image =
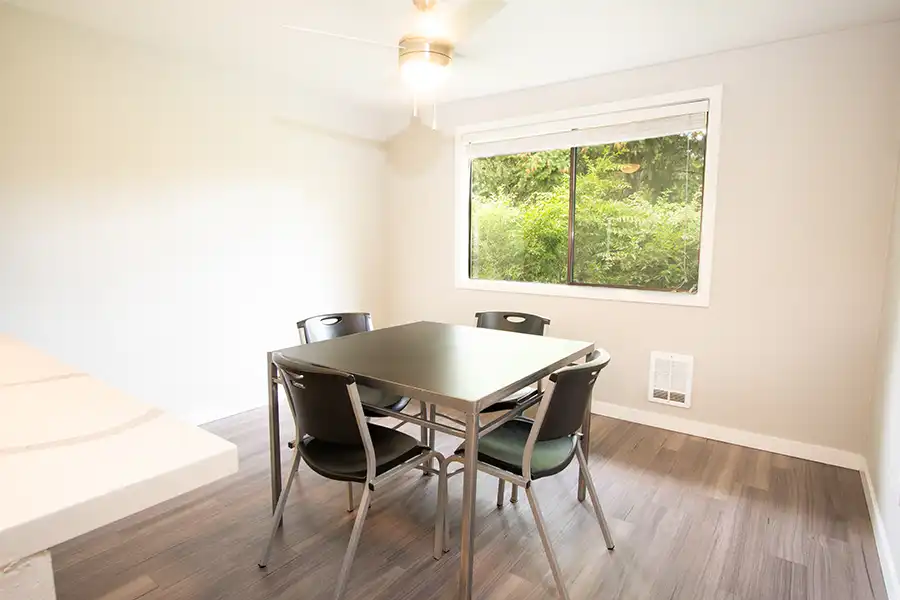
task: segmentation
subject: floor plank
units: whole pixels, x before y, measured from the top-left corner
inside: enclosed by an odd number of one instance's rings
[[[589,506],[575,500],[576,468],[534,484],[573,600],[887,600],[859,475],[852,471],[596,416],[590,459],[593,475],[618,545],[608,553]],[[234,476],[52,549],[59,600],[273,600],[330,598],[354,516],[345,511],[345,486],[322,479],[302,466],[285,513],[285,528],[276,542],[267,570],[255,566],[268,531],[269,501],[266,411],[255,410],[207,425],[209,430],[238,444],[241,468]],[[351,577],[347,600],[454,600],[456,591],[461,478],[451,479],[449,507],[454,548],[439,561],[431,559],[436,479],[414,473],[375,495]],[[475,584],[476,596],[488,600],[544,600],[556,597],[553,581],[523,493],[518,504],[495,507],[496,480],[479,474]],[[441,450],[453,450],[455,440],[441,440]],[[290,423],[284,423],[284,439],[291,439]],[[286,471],[290,457],[286,449],[283,457]]]

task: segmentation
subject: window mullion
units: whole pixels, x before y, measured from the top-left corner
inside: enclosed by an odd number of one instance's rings
[[[577,148],[573,146],[570,150],[570,157],[569,174],[570,178],[569,185],[568,235],[567,270],[566,284],[572,284],[574,281],[574,272],[575,212],[576,178],[577,154]]]

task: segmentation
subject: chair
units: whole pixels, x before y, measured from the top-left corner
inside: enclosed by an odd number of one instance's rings
[[[344,592],[373,493],[397,476],[425,462],[435,459],[442,467],[444,456],[421,444],[413,437],[399,431],[367,422],[363,410],[358,388],[353,375],[292,360],[278,353],[273,358],[285,387],[294,421],[298,443],[294,447],[293,461],[286,484],[279,498],[272,521],[271,534],[258,564],[262,569],[266,566],[301,457],[317,473],[331,480],[364,484],[364,489],[338,579],[334,599],[339,600]],[[435,531],[436,541],[443,533]]]
[[[505,311],[486,311],[476,313],[476,327],[534,335],[543,336],[546,328],[550,324],[550,320],[533,314]],[[542,394],[542,382],[538,382],[537,387],[527,387],[515,392],[505,399],[494,404],[481,411],[482,413],[505,412],[516,408],[518,404],[526,400],[533,398],[535,394]],[[503,506],[505,483],[501,478],[498,484],[497,507]],[[515,504],[518,499],[518,487],[513,484],[510,501]]]
[[[614,543],[580,443],[580,432],[598,373],[611,361],[606,351],[595,351],[586,363],[568,366],[555,372],[549,377],[555,386],[550,394],[541,400],[534,421],[520,416],[505,423],[482,437],[479,444],[478,469],[525,488],[538,531],[553,574],[559,596],[565,600],[569,599],[558,563],[551,545],[535,493],[535,481],[561,472],[576,458],[587,487],[591,501],[608,549],[613,551]],[[438,511],[436,529],[442,532],[443,551],[449,550],[446,511],[448,478],[459,473],[462,469],[448,475],[448,467],[451,462],[463,462],[464,446],[459,446],[454,456],[444,461],[439,482],[439,501],[441,505]]]
[[[296,323],[302,343],[313,343],[373,330],[371,314],[366,312],[357,312],[353,313],[330,313],[307,318]],[[363,405],[374,405],[395,412],[402,412],[410,402],[410,398],[402,396],[386,394],[379,390],[362,385],[357,385]],[[354,511],[354,504],[352,484],[348,484],[348,512]],[[383,418],[384,415],[363,407],[364,415],[369,418]],[[427,428],[422,427],[421,432],[421,440],[423,444],[429,441]],[[420,417],[428,419],[427,407],[423,404],[420,408]],[[395,428],[401,427],[406,423],[402,420]],[[434,443],[429,444],[433,449]]]
[[[300,335],[300,341],[305,344],[327,340],[372,330],[372,315],[368,313],[333,313],[307,318],[297,323],[297,330]],[[402,411],[409,403],[410,399],[405,396],[397,396],[386,394],[379,390],[361,385],[359,389],[363,403],[381,407],[396,412]],[[363,409],[367,417],[380,417],[385,416],[375,412]]]
[[[373,330],[371,313],[333,313],[315,316],[302,320],[297,323],[298,332],[302,343],[312,343],[369,331]],[[410,398],[401,396],[385,394],[379,390],[360,385],[359,389],[363,403],[377,406],[396,412],[401,412],[410,403]],[[364,413],[369,417],[380,417],[384,415],[364,409]]]
[[[533,335],[544,336],[545,328],[550,325],[550,320],[533,314],[504,311],[476,312],[476,327]],[[480,412],[485,413],[501,411],[505,412],[514,408],[522,399],[530,396],[541,389],[541,384],[539,381],[537,388],[527,387],[514,393],[507,398],[488,407]]]

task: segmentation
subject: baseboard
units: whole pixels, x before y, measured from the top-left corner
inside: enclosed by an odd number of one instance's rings
[[[873,486],[868,466],[865,464],[861,473],[865,495],[873,528],[876,545],[888,595],[888,600],[900,600],[900,579],[897,568],[888,540],[886,528],[880,512],[876,494]]]
[[[696,421],[651,411],[637,409],[595,400],[592,405],[592,413],[614,418],[728,443],[861,471],[865,468],[865,460],[861,455],[838,449],[795,441]]]

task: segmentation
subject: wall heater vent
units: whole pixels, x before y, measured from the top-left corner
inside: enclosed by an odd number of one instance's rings
[[[693,374],[693,356],[662,352],[651,352],[649,380],[649,401],[685,408],[691,407],[691,394]]]

